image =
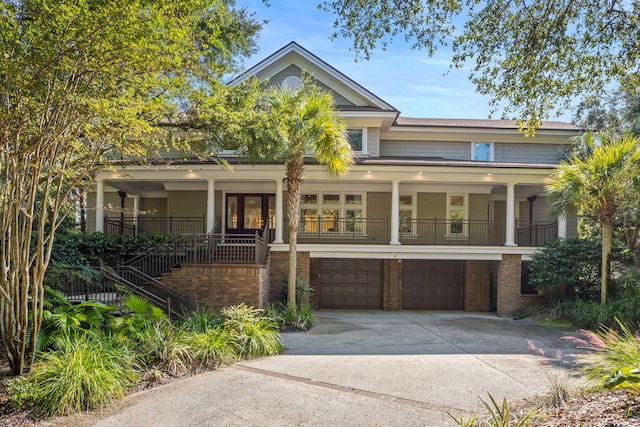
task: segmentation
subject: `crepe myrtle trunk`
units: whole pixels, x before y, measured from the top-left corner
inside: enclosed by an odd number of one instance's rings
[[[289,267],[287,289],[287,304],[293,307],[296,307],[296,290],[297,268],[297,236],[299,221],[299,209],[301,193],[301,189],[303,181],[302,178],[304,170],[304,164],[302,155],[291,159],[286,164],[286,170],[288,197],[289,240]]]

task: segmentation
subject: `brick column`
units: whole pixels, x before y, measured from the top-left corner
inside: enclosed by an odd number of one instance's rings
[[[465,263],[465,296],[464,307],[465,311],[474,311],[487,312],[490,310],[491,288],[491,274],[490,261],[472,260],[467,260]]]
[[[394,259],[385,259],[383,265],[383,300],[382,309],[389,311],[397,311],[401,310],[402,292],[402,261]]]
[[[521,255],[515,255],[503,254],[502,259],[498,267],[497,300],[497,315],[501,317],[509,316],[526,306],[528,300],[521,297],[521,266],[522,264]]]

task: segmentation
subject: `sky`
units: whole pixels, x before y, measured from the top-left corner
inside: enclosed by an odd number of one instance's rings
[[[317,9],[318,0],[269,0],[270,7],[265,6],[260,0],[237,0],[237,6],[253,11],[259,19],[270,20],[262,29],[258,40],[259,52],[244,62],[247,69],[289,43],[294,41],[385,101],[401,111],[402,117],[431,118],[453,118],[486,119],[490,117],[489,98],[475,93],[475,87],[468,80],[466,69],[450,69],[451,51],[446,48],[440,49],[433,58],[421,51],[411,50],[403,38],[395,39],[386,51],[377,50],[368,61],[355,62],[355,53],[349,50],[352,41],[343,39],[329,40],[333,30],[333,16]],[[496,111],[491,118],[500,118],[501,111]]]

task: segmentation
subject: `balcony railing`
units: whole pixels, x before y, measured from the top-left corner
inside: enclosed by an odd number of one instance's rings
[[[527,246],[538,247],[543,246],[552,241],[557,239],[558,233],[557,222],[524,221],[519,221],[517,225],[516,242],[519,246]]]
[[[401,222],[399,236],[400,242],[404,245],[429,245],[442,246],[446,245],[481,246],[503,246],[506,240],[505,223],[500,221],[478,220],[450,220],[434,218],[435,219],[416,219]],[[325,218],[301,218],[299,223],[298,242],[305,244],[321,243],[332,244],[388,244],[390,240],[390,220],[386,218],[351,218],[347,219]],[[557,223],[529,222],[519,222],[515,235],[516,242],[519,246],[532,247],[542,246],[557,238]],[[284,238],[288,242],[289,227],[285,223]]]
[[[105,217],[104,224],[104,230],[105,234],[144,234],[163,233],[175,235],[192,234],[198,234],[206,232],[205,227],[205,218],[201,217],[174,217],[172,216],[166,217],[138,216],[140,217],[126,217],[122,218],[118,217]]]

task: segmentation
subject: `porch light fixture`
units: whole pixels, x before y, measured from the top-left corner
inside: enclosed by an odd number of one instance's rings
[[[421,175],[424,173],[421,171],[419,171],[418,174]]]

